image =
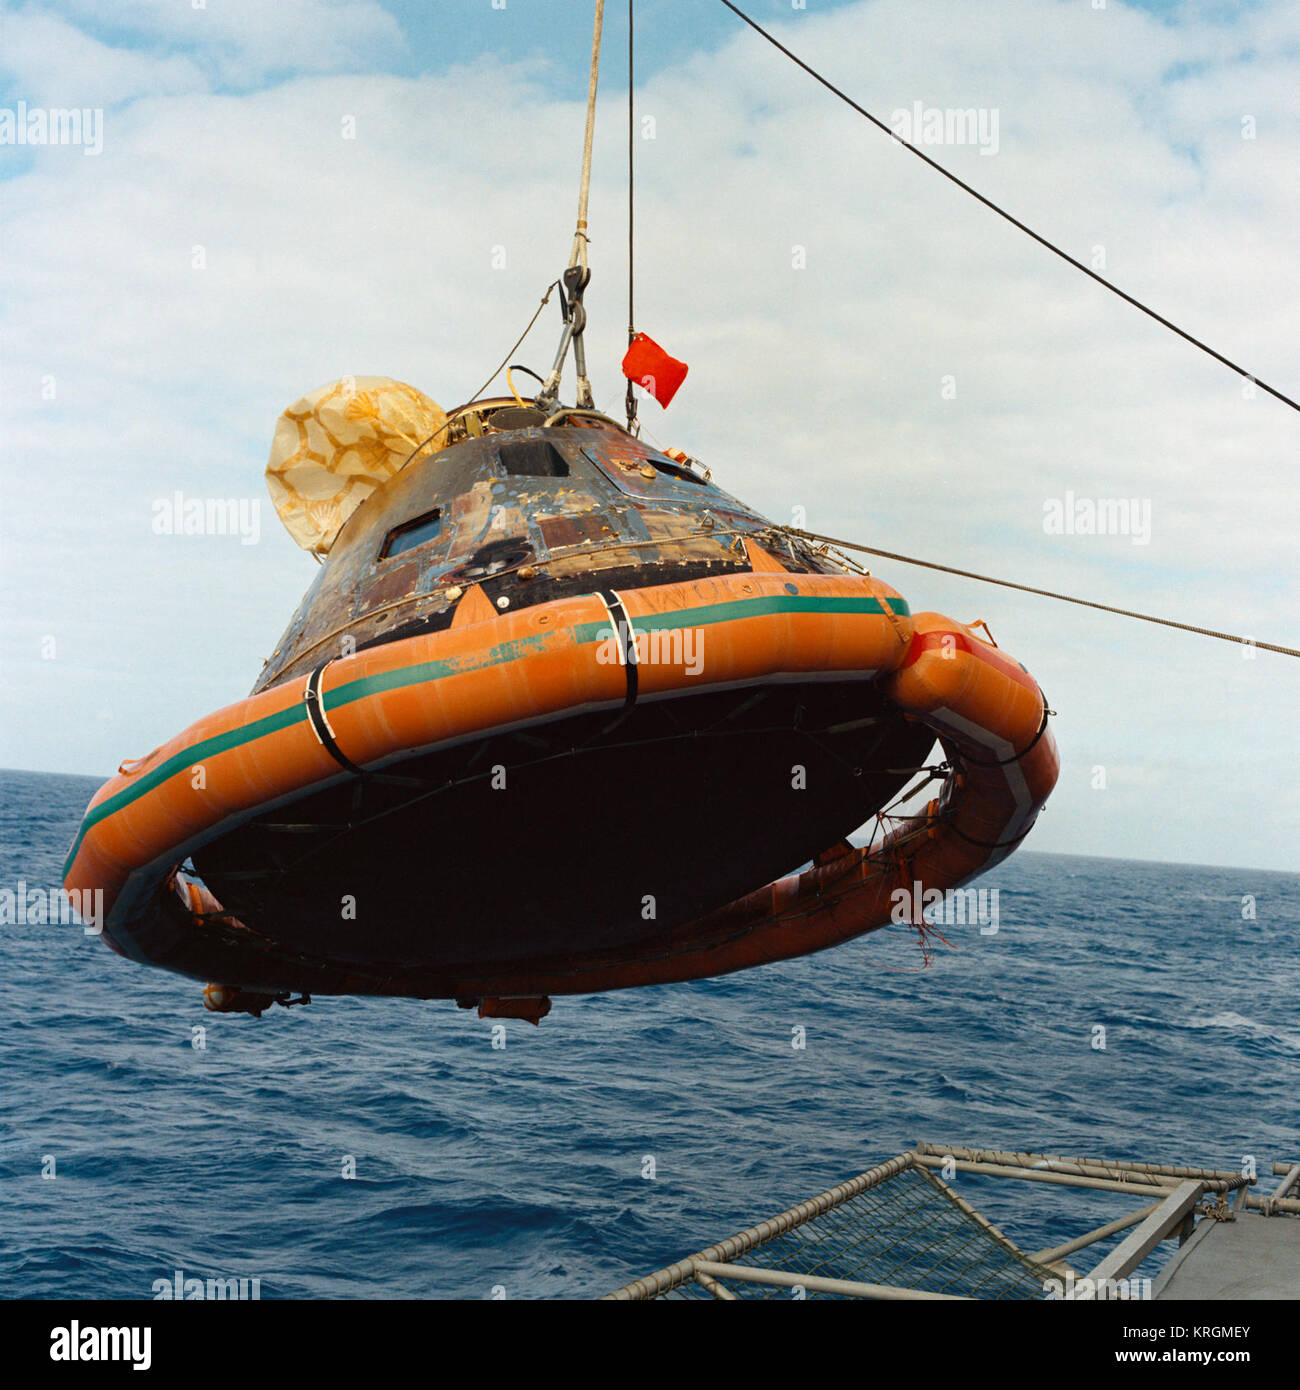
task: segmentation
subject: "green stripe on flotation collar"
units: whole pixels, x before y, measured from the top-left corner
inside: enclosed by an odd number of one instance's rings
[[[879,614],[910,615],[910,609],[903,599],[821,597],[797,595],[769,595],[706,605],[692,609],[632,617],[633,631],[657,631],[709,626],[720,622],[789,613],[830,613],[856,615]],[[583,624],[573,630],[581,645],[601,633],[609,633],[609,622]]]
[[[634,631],[672,630],[782,613],[891,614],[908,617],[910,609],[902,598],[820,597],[796,594],[759,596],[634,618]],[[90,828],[195,764],[298,723],[309,721],[304,704],[296,701],[285,709],[205,740],[175,754],[128,787],[98,805],[86,815],[63,868],[65,878]],[[495,645],[478,654],[418,663],[347,682],[328,693],[330,710],[379,693],[513,661],[544,646],[556,634],[538,633]],[[609,621],[580,624],[570,629],[579,647],[610,633]]]

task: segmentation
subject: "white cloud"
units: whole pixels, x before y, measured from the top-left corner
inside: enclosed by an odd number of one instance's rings
[[[198,66],[186,56],[158,57],[114,47],[98,40],[67,21],[45,12],[25,10],[1,15],[0,69],[17,95],[31,106],[104,108],[145,96],[169,95],[202,89],[206,82]]]
[[[201,73],[205,82],[247,90],[279,75],[363,70],[404,50],[402,31],[394,17],[372,0],[135,0],[106,7],[101,0],[55,0],[49,8],[28,7],[5,16],[5,66],[24,75],[31,84],[69,84],[88,78],[92,62],[105,84],[120,83],[119,93],[96,103],[74,96],[65,99],[81,105],[107,104],[150,92],[154,95],[192,87],[191,77]],[[152,69],[157,81],[152,88],[138,85],[139,77]],[[97,41],[110,33],[114,44]]]

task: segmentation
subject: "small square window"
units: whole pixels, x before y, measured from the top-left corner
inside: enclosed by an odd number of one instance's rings
[[[410,550],[436,538],[441,530],[441,509],[435,509],[400,525],[388,533],[380,552],[379,560],[387,559]]]
[[[499,458],[507,473],[512,476],[567,478],[570,473],[568,462],[553,444],[543,438],[502,443],[498,448]]]

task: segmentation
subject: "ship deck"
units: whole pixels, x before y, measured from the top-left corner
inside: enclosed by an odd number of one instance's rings
[[[1273,1163],[1272,1173],[1283,1180],[1261,1195],[1258,1174],[1122,1160],[1077,1158],[919,1142],[914,1148],[725,1240],[605,1295],[619,1301],[693,1297],[727,1302],[749,1297],[850,1298],[877,1300],[1059,1299],[1069,1301],[1128,1299],[1300,1299],[1300,1163]],[[1033,1251],[1023,1250],[954,1189],[958,1174],[1128,1195],[1138,1200],[1133,1209],[1053,1246]],[[1177,1240],[1179,1249],[1155,1279],[1142,1273],[1163,1242]]]
[[[1158,1300],[1294,1300],[1300,1297],[1300,1219],[1251,1215],[1233,1222],[1201,1221],[1193,1235],[1176,1253],[1154,1284],[1153,1297]]]

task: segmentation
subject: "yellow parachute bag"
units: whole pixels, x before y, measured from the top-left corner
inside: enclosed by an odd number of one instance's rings
[[[446,424],[446,413],[432,399],[407,384],[385,377],[345,377],[306,395],[285,410],[277,422],[265,474],[269,495],[283,524],[299,546],[319,556],[328,553],[345,522],[372,491],[400,471],[415,449]]]

